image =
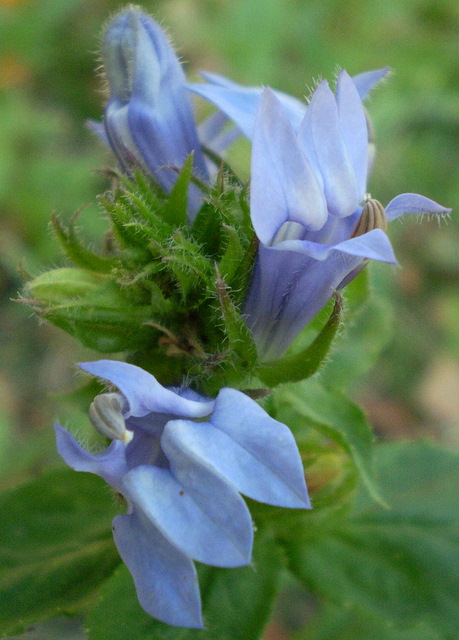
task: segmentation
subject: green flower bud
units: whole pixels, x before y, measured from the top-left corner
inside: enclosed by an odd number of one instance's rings
[[[76,268],[60,268],[41,274],[26,284],[25,291],[26,297],[32,299],[31,303],[37,302],[41,306],[46,306],[82,297],[96,290],[106,278],[103,276]]]

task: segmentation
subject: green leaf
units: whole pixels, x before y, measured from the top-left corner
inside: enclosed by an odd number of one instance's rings
[[[449,640],[446,636],[440,634],[424,622],[417,622],[409,627],[394,625],[394,621],[377,616],[359,608],[347,608],[327,606],[321,614],[308,625],[306,631],[295,636],[295,640],[354,640]]]
[[[187,218],[188,190],[192,176],[193,164],[193,152],[187,158],[173,187],[169,195],[164,211],[164,216],[165,220],[174,227],[182,226],[186,224]]]
[[[168,626],[155,620],[146,614],[138,604],[132,579],[125,567],[121,566],[102,588],[100,599],[91,612],[86,622],[89,632],[89,640],[158,640],[254,640],[259,637],[271,614],[273,602],[278,590],[283,564],[279,547],[268,536],[260,534],[256,538],[253,562],[253,566],[235,569],[220,569],[204,566],[199,567],[200,583],[205,625],[205,630],[193,630]]]
[[[162,254],[162,263],[173,275],[177,281],[181,291],[183,299],[186,300],[191,291],[204,284],[210,284],[213,273],[212,265],[202,253],[200,245],[193,240],[189,238],[181,231],[176,231],[168,245],[160,247],[156,241],[152,245],[154,250]]]
[[[318,431],[338,444],[350,457],[358,472],[365,487],[374,500],[382,500],[374,480],[372,460],[374,437],[372,430],[362,410],[341,392],[327,388],[316,380],[309,380],[283,387],[276,398],[278,409],[276,418],[282,421],[282,411],[293,409],[303,424]]]
[[[223,235],[226,241],[225,250],[221,259],[218,264],[218,268],[222,278],[231,287],[233,278],[237,277],[243,259],[245,255],[245,251],[241,243],[241,240],[238,233],[234,227],[224,224],[223,227]]]
[[[138,220],[139,229],[143,229],[144,236],[154,237],[159,240],[168,236],[172,232],[172,227],[165,222],[155,210],[151,209],[142,196],[132,192],[126,191],[119,196],[119,200],[129,207],[131,215],[126,219],[124,224],[128,226],[132,223],[130,221]],[[160,204],[159,208],[164,205]]]
[[[125,187],[126,192],[133,193],[137,193],[145,204],[150,213],[157,211],[162,205],[166,196],[164,192],[157,182],[150,176],[137,167],[133,170],[133,174],[130,178],[119,172],[115,171],[115,176],[120,183]]]
[[[244,369],[249,370],[255,366],[257,359],[257,353],[255,344],[251,333],[238,310],[236,308],[229,294],[228,290],[217,269],[216,270],[216,284],[219,306],[224,325],[224,329],[227,339],[227,344],[225,344],[230,353],[228,365],[231,368],[238,366]]]
[[[57,216],[53,215],[51,221],[54,231],[66,254],[73,264],[87,270],[107,274],[115,267],[118,261],[114,258],[110,258],[99,255],[85,248],[78,239],[74,224],[75,215],[71,220],[67,228],[64,227]]]
[[[379,446],[376,464],[383,493],[391,508],[385,509],[369,499],[365,491],[359,493],[350,516],[321,531],[314,530],[308,538],[308,532],[287,544],[286,548],[291,568],[307,587],[326,602],[331,602],[340,607],[358,606],[399,626],[424,623],[442,633],[441,637],[454,638],[459,626],[459,609],[457,605],[459,593],[459,503],[456,496],[459,483],[459,455],[424,442],[416,443],[397,443]]]
[[[39,479],[2,494],[0,498],[0,535],[2,542],[0,549],[0,634],[9,634],[21,631],[32,622],[50,617],[62,612],[75,613],[88,605],[98,587],[114,570],[120,561],[112,540],[111,531],[111,519],[115,515],[114,502],[101,479],[89,474],[79,474],[69,470],[51,471]]]
[[[219,259],[222,237],[222,229],[223,217],[220,211],[208,201],[204,201],[203,205],[199,211],[190,229],[191,236],[203,247],[204,253],[213,260]]]
[[[296,354],[284,357],[273,363],[268,363],[257,370],[258,375],[264,384],[271,388],[283,383],[296,382],[303,380],[311,376],[317,371],[327,355],[334,337],[340,325],[342,306],[342,301],[340,296],[336,293],[336,301],[331,315],[328,321],[310,345],[303,350]]]
[[[354,317],[351,317],[349,328],[341,337],[332,353],[331,357],[326,363],[321,373],[321,379],[326,383],[342,389],[347,389],[359,378],[365,375],[375,364],[382,350],[390,340],[392,332],[392,310],[387,301],[370,298],[357,311]]]

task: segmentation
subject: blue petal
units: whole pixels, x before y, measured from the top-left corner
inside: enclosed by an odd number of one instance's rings
[[[206,72],[200,74],[211,84],[189,84],[187,88],[205,99],[211,102],[231,119],[248,139],[252,140],[256,114],[263,91],[263,87],[246,87],[228,80],[222,76]],[[306,105],[292,96],[280,91],[273,90],[274,93],[288,115],[293,128],[297,130],[306,110]]]
[[[193,160],[193,169],[194,175],[204,182],[208,182],[209,178],[207,168],[201,152],[196,130],[191,140],[188,127],[181,126],[183,122],[183,118],[175,104],[169,106],[169,113],[158,114],[145,103],[134,95],[129,104],[128,116],[129,128],[134,143],[141,155],[143,163],[167,193],[172,189],[177,179],[178,171],[182,166],[190,153],[194,151]],[[189,203],[193,216],[203,204],[203,194],[195,185],[191,184],[189,192]]]
[[[109,484],[118,491],[121,491],[122,481],[123,475],[128,471],[128,467],[126,459],[126,445],[122,442],[118,440],[113,441],[106,450],[97,455],[91,454],[83,449],[68,432],[59,425],[55,425],[55,429],[57,445],[57,449],[60,455],[71,468],[77,471],[89,472],[101,476]]]
[[[138,513],[143,513],[168,540],[188,556],[203,563],[223,567],[235,567],[250,563],[253,534],[250,514],[244,502],[233,486],[211,467],[191,453],[187,453],[186,436],[178,426],[178,436],[171,432],[176,428],[168,426],[162,439],[162,446],[171,466],[169,470],[146,466],[136,467],[124,477],[124,492]],[[179,421],[184,426],[185,432],[189,423]]]
[[[133,577],[140,604],[148,614],[167,624],[202,629],[201,605],[196,570],[190,558],[181,552],[162,535],[151,523],[135,513],[117,516],[113,522],[113,535],[120,555]]]
[[[119,103],[118,99],[110,99],[107,104],[104,115],[104,128],[105,136],[115,155],[123,171],[127,173],[137,164],[142,164],[142,159],[139,155],[130,132],[128,120],[128,106]]]
[[[443,206],[432,200],[417,194],[407,193],[398,196],[391,200],[386,207],[386,216],[389,221],[393,220],[405,214],[428,214],[445,215],[451,212],[451,209],[443,207]]]
[[[294,221],[300,223],[307,229],[320,229],[327,220],[327,208],[318,179],[313,168],[298,146],[297,139],[292,126],[280,103],[270,90],[266,88],[257,116],[253,141],[251,171],[251,216],[253,225],[260,241],[269,245],[282,225],[287,221]]]
[[[244,87],[237,90],[231,88],[208,84],[188,84],[189,90],[193,92],[212,103],[232,120],[249,140],[252,138],[255,115],[261,94],[261,88],[257,94],[247,91]]]
[[[376,229],[357,237],[348,239],[335,245],[324,245],[304,240],[288,240],[277,245],[272,249],[277,250],[287,250],[301,253],[318,261],[325,261],[335,252],[367,259],[371,259],[389,263],[396,264],[397,262],[389,239],[385,232],[380,229]]]
[[[390,69],[389,67],[385,67],[380,69],[364,72],[352,77],[354,83],[361,99],[362,100],[367,97],[367,96],[375,86],[378,83],[389,73]]]
[[[160,438],[167,418],[162,416],[162,419],[159,425],[153,423],[153,428],[150,420],[146,429],[142,429],[143,425],[139,425],[138,422],[144,419],[129,418],[126,422],[128,427],[133,431],[134,435],[132,439],[126,446],[126,458],[129,469],[133,468],[140,465],[152,465],[161,466],[168,465],[160,446]]]
[[[199,137],[203,145],[218,154],[222,153],[236,140],[243,134],[236,125],[230,122],[227,116],[222,111],[216,111],[199,125],[198,129]]]
[[[313,95],[305,116],[299,130],[300,143],[306,155],[315,163],[323,178],[324,190],[329,212],[332,216],[345,217],[353,213],[363,196],[356,180],[352,160],[344,142],[341,131],[341,125],[337,103],[326,81],[320,83]],[[349,132],[347,139],[353,134]]]
[[[368,162],[368,131],[366,118],[359,94],[351,77],[343,70],[339,75],[336,87],[336,100],[338,108],[339,126],[342,138],[353,167],[359,194],[363,195],[366,189]]]
[[[157,144],[164,149],[166,156],[155,162],[155,167],[168,163],[174,163],[180,166],[189,154],[194,150],[194,165],[199,177],[204,180],[208,177],[198,138],[191,103],[185,87],[186,79],[181,66],[163,31],[155,21],[141,12],[136,12],[143,28],[139,27],[139,33],[136,51],[136,61],[133,81],[131,106],[129,116],[133,136],[148,165],[148,157],[155,158],[154,148]],[[152,133],[157,130],[157,137],[150,139],[148,129],[144,131],[136,126],[136,103],[139,107],[143,103],[145,119],[141,119],[143,124],[151,125]]]
[[[395,258],[389,239],[382,230],[377,229],[361,236],[350,239],[335,245],[321,245],[310,241],[292,240],[282,242],[274,247],[260,246],[252,279],[244,304],[243,313],[255,339],[260,358],[266,361],[273,360],[279,357],[303,328],[327,302],[350,274],[357,275],[357,271],[362,264],[362,260],[370,258],[395,264]]]
[[[204,401],[200,402],[187,399],[162,386],[153,376],[139,367],[123,362],[108,360],[99,361],[79,364],[80,368],[93,375],[104,379],[112,383],[122,392],[129,404],[130,416],[141,417],[153,412],[162,413],[191,418],[201,418],[210,414],[213,408],[213,401]]]
[[[200,140],[208,146],[219,136],[229,120],[226,115],[219,111],[216,111],[204,121],[200,123],[198,129]]]
[[[301,460],[293,435],[285,425],[273,419],[260,407],[246,395],[236,390],[225,388],[219,392],[210,423],[182,423],[185,434],[188,449],[209,462],[243,494],[255,500],[273,505],[294,508],[310,508]]]
[[[95,134],[97,135],[102,143],[108,146],[109,142],[107,137],[103,123],[89,118],[86,122],[86,126]]]

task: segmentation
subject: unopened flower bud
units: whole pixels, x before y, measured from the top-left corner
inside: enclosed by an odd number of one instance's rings
[[[137,11],[129,10],[119,14],[109,24],[105,32],[102,44],[102,57],[104,61],[104,69],[109,86],[111,94],[121,100],[126,101],[131,97],[137,44],[139,39],[139,32],[141,28]]]
[[[25,291],[25,298],[30,300],[30,304],[37,304],[42,308],[48,308],[57,304],[62,304],[66,302],[96,291],[104,281],[104,277],[88,271],[71,267],[65,267],[56,269],[43,273],[36,277],[26,284]]]
[[[116,393],[105,393],[96,397],[90,406],[89,411],[89,417],[91,422],[97,431],[108,438],[121,440],[127,443],[132,439],[133,433],[126,428],[122,410],[123,404],[120,394]]]
[[[193,173],[206,183],[209,177],[205,161],[201,149],[191,103],[186,86],[186,79],[178,59],[163,30],[151,17],[134,7],[129,7],[114,16],[108,24],[102,38],[101,55],[109,92],[109,98],[105,111],[104,122],[106,137],[124,170],[129,173],[133,165],[139,165],[156,180],[168,194],[176,182],[177,174],[190,154],[193,153]],[[202,204],[202,192],[192,184],[189,189],[189,217],[191,221]]]

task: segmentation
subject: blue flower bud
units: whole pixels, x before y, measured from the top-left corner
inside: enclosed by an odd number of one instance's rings
[[[187,157],[194,151],[193,169],[197,178],[206,183],[209,178],[199,141],[189,96],[185,86],[185,77],[178,59],[164,32],[152,18],[135,8],[129,8],[116,15],[108,24],[103,36],[101,53],[110,96],[105,111],[104,124],[107,138],[123,169],[128,172],[132,166],[138,165],[151,174],[166,192],[170,192],[177,178],[177,170],[181,168]],[[200,207],[202,194],[193,184],[189,193],[189,215],[191,219]]]

